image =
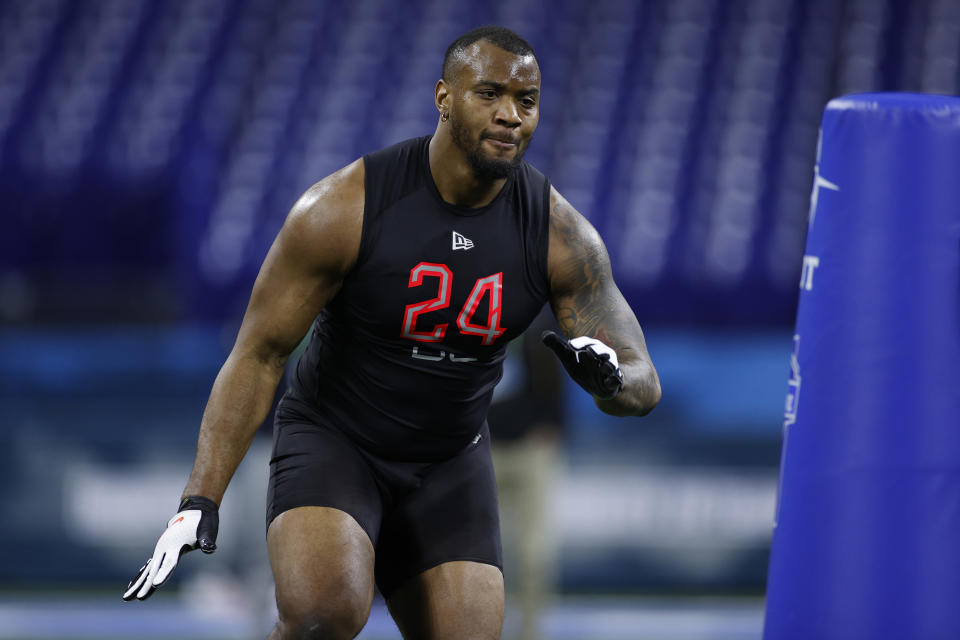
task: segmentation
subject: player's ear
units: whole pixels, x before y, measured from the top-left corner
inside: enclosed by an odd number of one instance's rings
[[[451,86],[442,78],[437,81],[435,89],[435,104],[438,110],[441,114],[450,112],[451,90]]]

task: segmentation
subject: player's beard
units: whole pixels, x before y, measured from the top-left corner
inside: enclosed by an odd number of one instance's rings
[[[452,140],[457,147],[463,151],[472,169],[477,177],[481,179],[492,180],[507,178],[520,164],[526,147],[518,145],[516,154],[510,159],[502,159],[489,156],[482,148],[483,139],[482,134],[474,144],[469,138],[468,132],[458,119],[451,113],[450,120]]]

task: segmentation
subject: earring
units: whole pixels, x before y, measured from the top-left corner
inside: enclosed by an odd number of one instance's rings
[[[449,117],[449,113],[447,112],[443,112],[441,115],[441,121],[444,122],[448,121]]]

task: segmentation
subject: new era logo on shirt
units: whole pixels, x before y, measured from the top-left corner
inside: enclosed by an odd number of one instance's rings
[[[474,247],[474,242],[457,232],[453,230],[452,235],[452,250],[468,250]]]

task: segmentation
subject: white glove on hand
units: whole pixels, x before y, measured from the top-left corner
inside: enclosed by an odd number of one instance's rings
[[[569,341],[570,346],[577,350],[588,348],[598,355],[606,353],[609,357],[609,359],[615,368],[619,368],[618,358],[615,351],[610,347],[601,341],[596,339],[585,336],[581,336],[570,340]]]
[[[553,331],[545,331],[542,335],[542,342],[553,350],[572,379],[583,388],[597,398],[602,400],[614,398],[622,389],[623,375],[620,369],[616,352],[602,341],[586,336],[577,337],[569,340]]]
[[[168,521],[166,529],[159,539],[152,555],[129,584],[122,597],[126,602],[135,598],[144,600],[166,581],[177,564],[180,557],[183,553],[199,548],[206,553],[211,553],[217,548],[215,543],[218,527],[218,509],[216,503],[208,499],[194,496],[184,500],[181,506],[181,510]]]

